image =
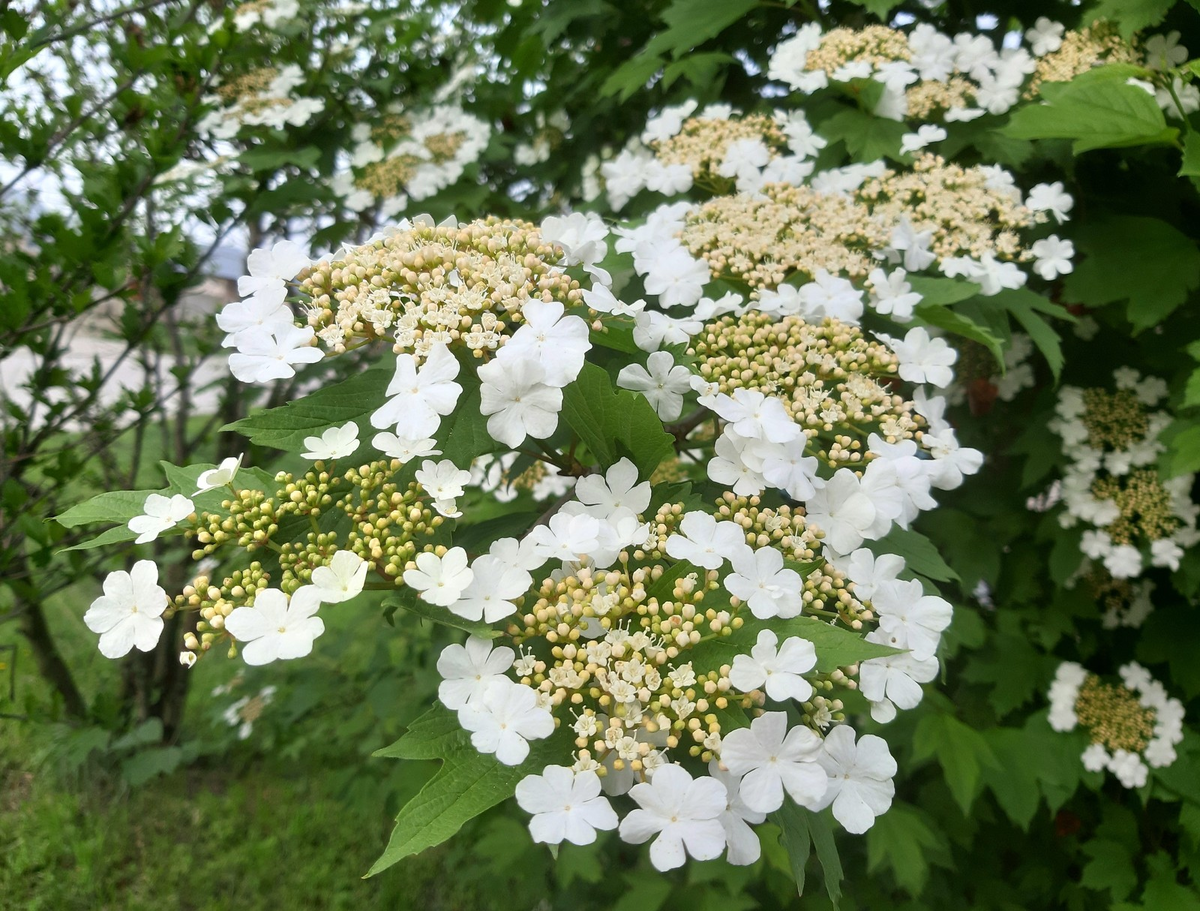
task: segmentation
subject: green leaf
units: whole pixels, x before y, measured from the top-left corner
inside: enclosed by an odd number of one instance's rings
[[[292,148],[272,149],[255,149],[244,151],[237,159],[254,171],[270,171],[289,165],[304,169],[315,168],[320,158],[320,150],[313,145],[297,149]]]
[[[1031,759],[1028,738],[1025,732],[1006,728],[997,728],[986,733],[987,742],[997,757],[998,765],[984,767],[984,777],[997,802],[1009,818],[1024,831],[1028,831],[1041,799],[1039,767]]]
[[[918,320],[926,324],[938,327],[956,335],[973,340],[985,346],[993,356],[999,365],[1003,365],[1003,342],[990,328],[977,322],[962,312],[937,304],[927,304],[923,302],[914,307],[914,313]]]
[[[469,745],[449,749],[439,770],[400,811],[387,847],[365,876],[374,876],[402,859],[442,843],[454,835],[466,822],[512,796],[519,781],[527,775],[537,773],[562,752],[561,737],[531,742],[529,758],[519,766],[504,766],[493,755],[478,753]],[[434,752],[429,746],[424,752]]]
[[[906,279],[914,291],[922,296],[922,303],[929,305],[951,305],[977,296],[981,290],[981,286],[972,282],[956,279],[938,278],[909,274]]]
[[[661,422],[646,399],[625,390],[614,390],[607,373],[596,364],[585,364],[578,378],[564,389],[562,416],[605,469],[627,454],[637,466],[641,477],[648,478],[663,460],[674,452],[674,438],[664,430]],[[624,454],[617,444],[624,445]]]
[[[891,869],[898,884],[911,895],[916,896],[922,892],[928,879],[930,859],[937,853],[945,850],[944,837],[927,823],[925,814],[910,805],[896,803],[884,814],[877,818],[871,829],[866,833],[868,856],[867,873],[872,874],[884,867]]]
[[[1075,244],[1084,257],[1064,282],[1069,301],[1094,307],[1128,299],[1128,317],[1136,332],[1158,324],[1184,303],[1190,292],[1200,286],[1200,253],[1192,239],[1161,219],[1133,216],[1113,216],[1090,224],[1075,232]]]
[[[779,841],[786,851],[791,872],[796,885],[798,894],[803,895],[805,882],[805,869],[811,849],[811,839],[806,818],[807,811],[797,805],[789,798],[785,798],[783,806],[776,812],[769,816],[770,821],[779,827],[780,831]]]
[[[908,568],[915,573],[935,581],[958,581],[959,577],[945,561],[935,546],[926,536],[914,531],[895,527],[883,538],[876,541],[868,541],[864,544],[877,555],[893,553],[903,557]]]
[[[985,767],[997,766],[995,755],[981,733],[948,714],[927,714],[918,721],[913,738],[913,758],[919,760],[934,756],[942,767],[945,779],[953,797],[965,816],[970,815],[970,809],[983,784],[982,774]]]
[[[885,157],[899,159],[902,138],[908,129],[905,124],[855,109],[848,109],[822,122],[819,128],[819,133],[831,142],[843,140],[854,161],[869,162]]]
[[[1060,336],[1040,314],[1044,313],[1063,319],[1075,319],[1066,310],[1033,291],[1025,288],[1005,289],[991,297],[990,301],[1004,308],[1017,320],[1045,358],[1057,382],[1065,362],[1060,343]]]
[[[1200,132],[1189,130],[1186,134],[1184,141],[1184,148],[1181,165],[1177,176],[1200,177]]]
[[[461,727],[455,713],[438,703],[410,724],[405,734],[392,744],[373,753],[373,757],[415,760],[426,760],[443,758],[456,749],[470,749],[469,734]]]
[[[804,816],[811,840],[821,867],[826,891],[832,904],[836,907],[841,896],[841,883],[844,878],[844,874],[832,827],[831,814],[828,810],[817,814],[806,810]]]
[[[1080,881],[1083,886],[1095,890],[1109,890],[1114,901],[1124,900],[1137,885],[1138,877],[1132,863],[1132,857],[1126,845],[1107,839],[1094,839],[1082,845],[1082,851],[1091,859],[1084,865]]]
[[[361,433],[369,427],[369,415],[384,404],[386,388],[393,374],[392,369],[372,368],[343,382],[322,388],[308,395],[279,407],[265,410],[223,427],[227,431],[236,431],[256,444],[296,453],[304,451],[304,438],[318,436],[328,428],[341,425],[352,420],[359,424]]]
[[[900,5],[901,0],[852,0],[855,4],[863,7],[876,16],[886,25],[889,21],[889,14],[891,10]]]
[[[1167,126],[1165,118],[1154,97],[1138,87],[1113,79],[1076,79],[1066,83],[1042,83],[1041,93],[1045,101],[1041,104],[1025,106],[1015,111],[1003,132],[1013,139],[1072,139],[1075,155],[1098,148],[1118,148],[1134,146],[1172,144],[1179,130]]]
[[[111,491],[100,494],[69,509],[54,518],[58,523],[68,529],[96,523],[127,523],[131,518],[143,514],[145,500],[149,495],[161,492],[156,490],[139,490],[137,491]],[[128,540],[137,536],[133,533],[129,532]]]
[[[715,37],[759,5],[759,0],[676,0],[663,12],[662,17],[669,28],[655,36],[652,43],[663,50],[669,51],[674,59],[680,59],[684,54],[708,40]]]
[[[1176,0],[1099,0],[1091,14],[1091,21],[1105,20],[1119,24],[1120,35],[1127,39],[1145,28],[1159,24]]]

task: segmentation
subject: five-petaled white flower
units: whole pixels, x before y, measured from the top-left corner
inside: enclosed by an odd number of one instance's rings
[[[504,646],[492,650],[489,640],[470,635],[465,645],[454,644],[447,646],[440,654],[435,668],[443,679],[438,688],[438,698],[448,709],[457,710],[469,703],[479,701],[492,682],[508,680],[504,673],[512,666],[515,655],[511,648]]]
[[[500,351],[497,359],[508,364],[523,360],[538,363],[545,373],[541,382],[559,389],[575,380],[583,366],[587,352],[591,347],[588,324],[578,316],[564,316],[564,307],[560,302],[531,300],[524,304],[521,311],[524,321]]]
[[[761,813],[770,813],[782,806],[785,790],[797,804],[811,808],[823,797],[827,789],[827,776],[817,760],[821,750],[822,739],[807,727],[797,726],[789,731],[787,714],[783,712],[767,712],[752,722],[750,728],[739,728],[724,736],[721,748],[721,762],[733,773],[742,776],[741,797],[748,807]]]
[[[667,422],[676,420],[681,416],[685,394],[689,393],[692,374],[687,367],[676,365],[671,354],[665,351],[655,351],[648,356],[646,368],[636,364],[626,365],[618,374],[617,383],[620,387],[641,393],[652,406],[660,419]]]
[[[726,860],[732,865],[748,865],[756,862],[761,855],[761,843],[752,826],[765,822],[766,814],[750,809],[741,798],[739,777],[726,770],[721,769],[719,760],[714,759],[709,762],[709,775],[722,783],[727,791],[726,808],[719,818],[726,837]]]
[[[247,258],[248,275],[238,279],[238,292],[244,297],[255,296],[281,303],[286,293],[285,282],[294,278],[302,270],[312,263],[303,247],[294,241],[285,240],[277,243],[269,249],[262,248],[251,251]]]
[[[557,844],[565,841],[578,845],[586,845],[595,842],[597,830],[612,830],[618,827],[618,818],[607,798],[601,795],[601,780],[593,770],[574,771],[563,766],[547,766],[540,775],[528,775],[517,784],[515,794],[519,807],[534,815],[528,826],[534,842]]]
[[[368,562],[354,552],[347,550],[338,550],[331,559],[329,565],[316,567],[312,572],[311,583],[318,590],[322,603],[338,603],[346,601],[358,595],[363,589],[369,567]]]
[[[371,425],[376,428],[395,427],[400,437],[407,439],[419,439],[433,436],[440,425],[441,417],[453,412],[463,389],[454,379],[459,373],[460,365],[446,345],[440,342],[432,346],[423,364],[418,367],[416,358],[410,354],[402,354],[397,357],[395,373],[386,390],[387,402],[371,415]]]
[[[785,567],[782,553],[774,548],[766,547],[755,550],[745,545],[732,558],[733,572],[723,581],[730,594],[745,601],[751,612],[758,619],[777,617],[786,619],[797,616],[803,608],[802,598],[803,582],[797,571]]]
[[[104,594],[93,601],[83,618],[85,623],[92,632],[100,634],[99,649],[104,656],[113,659],[124,657],[134,646],[143,651],[151,651],[156,645],[165,626],[161,616],[169,603],[168,595],[158,584],[158,568],[152,561],[142,560],[135,563],[131,571],[116,571],[108,574],[103,583]]]
[[[415,559],[416,569],[406,569],[403,575],[405,584],[417,590],[421,599],[431,604],[448,607],[458,600],[473,580],[473,573],[468,564],[468,555],[462,547],[453,547],[440,557],[430,552],[419,553]]]
[[[316,332],[310,327],[300,327],[291,325],[278,327],[271,333],[254,333],[247,336],[238,346],[238,351],[229,357],[229,367],[235,378],[245,383],[261,383],[294,377],[296,365],[315,363],[323,359],[324,355],[320,349],[312,345]]]
[[[729,678],[734,687],[745,693],[764,687],[769,698],[776,701],[794,699],[803,702],[813,695],[813,686],[801,676],[816,667],[817,657],[813,643],[803,638],[789,637],[777,650],[778,636],[773,630],[764,629],[759,632],[756,643],[749,655],[735,655]]]
[[[526,593],[532,583],[532,577],[528,571],[510,564],[491,554],[483,554],[476,559],[472,566],[473,578],[458,600],[448,606],[452,612],[469,620],[493,623],[512,614],[516,609],[512,601]]]
[[[709,860],[718,857],[725,846],[725,833],[720,820],[727,807],[727,793],[724,785],[716,779],[708,776],[695,779],[681,766],[672,764],[660,767],[649,781],[637,784],[628,793],[640,807],[630,812],[620,824],[620,837],[628,843],[640,844],[657,835],[650,849],[650,859],[656,870],[665,871],[682,866],[688,854],[697,860]]]
[[[647,509],[651,496],[651,485],[648,481],[639,483],[638,471],[633,462],[626,458],[622,458],[611,466],[603,476],[596,474],[584,476],[577,481],[575,491],[580,502],[593,509],[588,511],[607,518],[623,508],[635,514],[640,514]]]
[[[289,599],[285,593],[276,589],[261,590],[255,594],[254,605],[238,607],[226,618],[224,629],[244,644],[242,655],[246,663],[253,666],[263,665],[278,660],[289,660],[310,655],[315,639],[324,632],[324,623],[316,614],[321,604],[320,590],[310,584],[296,590]]]
[[[489,418],[487,425],[488,432],[497,440],[514,448],[521,445],[527,436],[537,439],[544,439],[554,433],[558,423],[558,414],[562,407],[562,389],[547,384],[544,368],[537,362],[524,359],[515,359],[506,363],[498,358],[479,368],[478,373],[481,383],[481,413]]]
[[[555,726],[553,717],[548,709],[538,705],[537,694],[533,688],[503,678],[491,682],[478,702],[469,703],[459,710],[458,717],[463,728],[471,732],[471,743],[480,753],[494,753],[501,763],[511,766],[521,765],[529,754],[529,741],[548,737],[554,732]]]
[[[157,538],[159,534],[173,527],[190,516],[194,511],[194,505],[190,499],[179,494],[168,497],[158,494],[149,494],[143,504],[143,514],[129,520],[128,528],[136,534],[135,543],[140,544],[147,543]]]
[[[863,735],[855,744],[855,731],[847,725],[838,725],[825,738],[817,760],[828,774],[828,788],[814,809],[820,809],[832,805],[833,816],[852,834],[862,834],[872,826],[876,817],[887,811],[891,804],[895,789],[892,780],[897,771],[897,764],[889,752],[886,741],[876,735]]]
[[[358,426],[353,420],[341,426],[328,428],[319,436],[309,436],[304,439],[305,452],[300,457],[317,461],[327,461],[350,456],[356,451],[359,445]]]
[[[830,480],[806,503],[807,523],[825,533],[824,540],[828,548],[839,554],[850,553],[860,546],[876,520],[876,508],[870,497],[864,492],[857,476],[851,470],[843,468],[838,470]]]
[[[240,467],[242,456],[226,458],[215,468],[204,471],[197,477],[197,489],[196,493],[200,493],[230,484]]]
[[[924,327],[916,327],[908,331],[903,340],[885,338],[900,360],[899,373],[901,378],[913,383],[926,383],[943,388],[949,385],[954,376],[952,368],[958,357],[957,351],[940,338],[932,337]]]
[[[731,521],[719,522],[709,513],[693,511],[685,514],[678,527],[681,534],[673,534],[667,539],[666,548],[669,555],[680,560],[686,560],[705,569],[719,569],[725,561],[741,553],[746,543],[746,533],[740,526]]]

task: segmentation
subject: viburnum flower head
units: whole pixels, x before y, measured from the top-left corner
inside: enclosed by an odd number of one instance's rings
[[[783,712],[767,712],[752,721],[750,727],[737,729],[724,736],[721,748],[721,761],[732,773],[742,776],[741,795],[746,806],[761,813],[770,813],[782,807],[785,790],[797,804],[810,808],[815,807],[827,791],[827,775],[817,759],[821,751],[822,739],[807,727],[797,726],[788,731],[788,715]]]
[[[685,396],[690,390],[692,374],[686,366],[676,365],[672,355],[665,351],[655,351],[648,356],[646,368],[637,363],[622,367],[616,381],[620,387],[641,393],[651,405],[660,419],[665,422],[676,421],[681,415]]]
[[[620,824],[620,837],[628,843],[641,844],[654,837],[650,850],[650,859],[655,868],[664,872],[682,866],[688,855],[700,861],[716,859],[725,847],[724,830],[719,819],[727,805],[727,791],[719,780],[706,776],[694,779],[681,765],[670,764],[660,767],[649,781],[638,783],[628,793],[638,805]]]
[[[499,357],[479,368],[478,373],[481,383],[481,413],[489,417],[487,428],[493,438],[513,448],[520,446],[526,438],[544,439],[555,433],[562,404],[562,390],[546,383],[544,369],[538,362],[520,358],[506,362]]]
[[[732,686],[745,693],[764,688],[767,696],[777,702],[793,699],[802,702],[813,696],[813,686],[801,676],[815,669],[817,658],[813,643],[799,637],[790,637],[778,648],[778,636],[773,630],[765,629],[759,632],[756,643],[749,655],[736,655],[729,676]]]
[[[753,615],[759,619],[779,618],[786,619],[797,616],[802,610],[803,580],[796,571],[785,567],[782,553],[775,548],[766,547],[755,550],[744,544],[732,559],[733,572],[725,578],[724,584],[729,593],[745,602]]]
[[[304,439],[305,452],[301,453],[302,458],[318,461],[328,461],[351,456],[358,448],[359,444],[357,423],[351,421],[339,427],[330,427],[319,436],[309,436]]]
[[[197,477],[197,489],[196,493],[200,493],[230,484],[236,475],[243,457],[239,455],[225,459],[215,468],[204,471]]]
[[[100,634],[99,649],[104,656],[111,659],[121,658],[135,647],[144,652],[151,651],[157,644],[165,624],[161,616],[169,604],[168,595],[158,584],[158,568],[152,561],[142,560],[135,563],[130,571],[116,571],[108,574],[103,583],[103,595],[94,600],[84,616],[84,622],[91,631]]]
[[[265,665],[276,660],[288,660],[304,657],[311,653],[315,639],[325,631],[323,621],[315,616],[321,604],[321,592],[316,586],[306,585],[296,590],[290,598],[282,591],[275,589],[260,590],[256,593],[253,606],[237,607],[225,620],[225,630],[243,644],[242,655],[246,663],[253,666]]]
[[[323,352],[311,344],[316,336],[312,328],[290,325],[276,329],[271,333],[256,333],[248,335],[238,346],[238,352],[229,356],[229,367],[235,378],[245,383],[262,383],[294,377],[296,365],[316,363],[324,358]]]
[[[435,666],[443,679],[438,688],[438,698],[448,709],[457,710],[470,703],[480,701],[489,686],[496,681],[509,681],[505,674],[512,666],[515,654],[511,648],[504,646],[493,649],[488,639],[470,636],[464,645],[452,644],[443,649]]]
[[[534,362],[540,365],[544,372],[542,383],[557,388],[566,386],[577,378],[591,347],[588,325],[578,316],[564,316],[564,308],[561,302],[532,300],[522,306],[523,323],[501,349],[497,359],[502,362],[511,364],[521,360]]]
[[[360,555],[348,550],[338,550],[331,559],[329,565],[314,568],[311,575],[312,586],[317,589],[321,601],[325,603],[340,603],[351,599],[360,594],[364,587],[369,565]]]
[[[540,775],[529,775],[516,784],[515,795],[518,805],[533,816],[528,826],[534,842],[559,844],[565,841],[578,845],[592,844],[596,839],[596,831],[617,829],[619,820],[607,798],[601,795],[601,781],[596,772],[589,770],[574,771],[570,768],[559,766],[547,766]]]
[[[725,561],[741,553],[746,546],[745,531],[737,524],[729,521],[719,522],[710,514],[698,511],[693,511],[685,514],[678,527],[681,534],[673,534],[666,540],[667,553],[675,559],[684,560],[709,570],[719,569]]]
[[[537,692],[530,687],[500,677],[491,683],[477,702],[469,703],[459,710],[458,717],[463,728],[471,732],[471,743],[480,753],[494,753],[501,763],[511,766],[521,765],[529,754],[529,741],[549,737],[555,730],[554,720],[549,710],[537,704]]]
[[[837,725],[825,738],[817,760],[829,776],[827,790],[814,809],[821,809],[831,805],[833,814],[846,830],[854,834],[862,834],[872,826],[876,818],[889,810],[895,791],[893,779],[897,771],[897,764],[889,752],[886,741],[876,735],[865,735],[855,742],[855,731],[847,725]]]
[[[417,554],[415,559],[416,569],[406,569],[403,575],[405,584],[417,590],[421,599],[433,605],[448,607],[460,598],[473,579],[473,573],[468,564],[468,555],[462,547],[452,547],[441,557],[429,551]]]
[[[454,381],[460,369],[459,363],[444,342],[432,346],[423,364],[418,367],[416,358],[410,354],[402,354],[397,357],[395,373],[386,390],[388,401],[371,415],[371,425],[378,429],[394,427],[399,436],[408,439],[432,437],[438,429],[442,417],[453,411],[462,393],[462,386]]]
[[[135,543],[142,544],[155,540],[161,533],[173,527],[190,516],[194,511],[194,503],[188,498],[179,494],[168,497],[158,494],[149,494],[143,504],[143,514],[129,520],[128,528],[136,534]]]

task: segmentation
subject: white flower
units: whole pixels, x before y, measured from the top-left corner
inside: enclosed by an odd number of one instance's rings
[[[1033,54],[1040,57],[1058,50],[1062,45],[1062,37],[1066,26],[1043,16],[1037,19],[1034,26],[1025,31],[1025,38],[1030,42]]]
[[[329,565],[314,568],[311,575],[311,584],[318,590],[321,601],[325,603],[339,603],[352,599],[363,590],[369,566],[368,562],[354,552],[347,550],[338,550],[331,559]]]
[[[489,418],[487,425],[488,432],[497,440],[511,447],[517,447],[529,436],[539,439],[545,439],[555,432],[558,422],[558,414],[562,407],[562,390],[545,383],[545,371],[537,362],[521,359],[506,363],[498,358],[478,368],[478,373],[481,383],[481,413]]]
[[[1163,538],[1152,542],[1150,548],[1152,565],[1159,567],[1164,567],[1174,571],[1178,570],[1184,551],[1180,545],[1170,539]]]
[[[714,759],[709,762],[709,776],[721,782],[727,790],[726,808],[719,818],[725,833],[726,845],[726,860],[733,865],[746,865],[755,863],[761,855],[761,842],[751,826],[765,822],[766,814],[755,811],[746,806],[740,795],[740,778],[721,768],[719,760]]]
[[[457,710],[470,703],[481,700],[488,687],[495,681],[506,681],[505,673],[513,663],[514,653],[512,648],[502,646],[493,650],[488,640],[470,635],[465,645],[453,644],[448,646],[440,653],[436,666],[438,672],[443,679],[438,688],[438,698],[448,709]]]
[[[524,594],[533,582],[530,573],[491,554],[483,554],[476,559],[471,568],[473,578],[458,600],[448,606],[452,612],[469,620],[482,621],[489,624],[512,614],[516,609],[512,601]]]
[[[897,771],[897,764],[889,752],[886,741],[876,735],[864,735],[855,743],[854,729],[840,724],[826,735],[818,761],[828,774],[828,789],[815,810],[831,805],[834,817],[852,834],[862,834],[872,826],[876,817],[887,811],[891,804],[895,789],[892,780]]]
[[[932,681],[937,676],[938,662],[935,657],[917,659],[907,650],[886,656],[865,660],[860,664],[860,690],[867,699],[874,703],[881,703],[885,701],[905,710],[913,708],[920,702],[923,694],[920,684]],[[866,641],[888,645],[892,645],[886,633],[876,630],[865,637]]]
[[[625,508],[635,514],[640,514],[648,508],[651,496],[651,486],[648,481],[639,483],[637,467],[627,458],[622,458],[612,465],[603,476],[596,474],[584,476],[576,482],[575,493],[580,502],[592,508],[588,511],[600,517],[608,517]]]
[[[862,489],[858,478],[850,469],[842,468],[806,503],[807,518],[806,523],[824,532],[826,545],[837,553],[845,554],[853,551],[860,546],[876,519],[876,509],[871,499]]]
[[[416,358],[408,353],[397,356],[395,373],[386,390],[388,401],[371,415],[371,425],[378,429],[396,426],[400,436],[409,439],[417,439],[434,435],[440,425],[441,417],[450,414],[454,409],[462,392],[462,387],[454,381],[461,366],[444,343],[439,342],[432,346],[423,364],[418,368]]]
[[[282,303],[282,294],[278,299],[271,297],[251,297],[244,301],[228,303],[216,316],[217,325],[227,334],[221,346],[240,348],[252,335],[272,334],[284,330],[294,325],[292,310]]]
[[[515,795],[518,805],[533,815],[529,827],[534,842],[557,844],[565,841],[578,845],[592,844],[596,838],[596,830],[611,830],[617,828],[619,821],[607,798],[601,795],[601,779],[591,770],[576,772],[569,768],[558,766],[547,766],[540,775],[529,775],[516,784]]]
[[[434,499],[434,507],[442,516],[455,517],[462,514],[456,510],[456,498],[465,493],[465,485],[471,481],[471,471],[457,468],[451,460],[446,459],[436,463],[431,460],[423,460],[421,468],[415,472],[414,478]]]
[[[1075,252],[1073,244],[1070,240],[1061,240],[1055,234],[1034,243],[1030,249],[1035,258],[1034,271],[1046,280],[1053,280],[1059,276],[1073,271],[1072,258]]]
[[[899,373],[901,378],[913,383],[926,383],[943,388],[949,385],[953,379],[952,365],[957,361],[958,353],[941,338],[931,337],[925,327],[916,327],[909,330],[903,341],[886,339],[900,360]]]
[[[448,607],[460,598],[473,579],[473,572],[468,566],[468,555],[462,547],[452,547],[442,558],[431,552],[420,553],[415,557],[416,568],[406,570],[403,575],[405,584],[417,590],[421,599],[431,604]]]
[[[560,302],[531,300],[524,303],[521,311],[524,321],[500,351],[497,360],[511,364],[520,360],[533,361],[544,369],[543,383],[559,389],[575,380],[583,366],[587,351],[591,348],[588,325],[579,316],[564,316],[564,307]]]
[[[882,314],[892,316],[896,321],[907,322],[912,318],[915,306],[921,302],[922,296],[918,293],[913,292],[911,284],[906,281],[907,271],[899,267],[889,274],[882,269],[872,270],[868,277],[868,283],[871,287],[871,295],[870,299],[873,309]]]
[[[149,494],[143,504],[143,514],[129,520],[128,528],[136,534],[135,543],[144,544],[156,539],[163,532],[173,527],[190,516],[194,511],[194,505],[190,499],[177,493],[169,498],[158,494]]]
[[[617,377],[617,383],[620,387],[642,393],[654,409],[660,419],[665,422],[676,421],[681,416],[685,395],[689,392],[692,374],[686,366],[676,365],[670,352],[657,351],[650,354],[645,368],[638,364],[631,364],[623,367]]]
[[[704,260],[694,258],[690,252],[679,243],[674,246],[657,250],[648,264],[649,268],[644,280],[645,293],[658,296],[663,307],[694,305],[703,296],[703,286],[712,279],[708,265]]]
[[[813,686],[801,676],[813,670],[817,661],[814,643],[798,637],[787,638],[777,651],[778,637],[774,631],[765,628],[759,632],[756,643],[749,655],[735,655],[729,678],[734,687],[745,693],[764,687],[769,698],[776,701],[792,699],[802,702],[813,696]]]
[[[152,561],[142,560],[135,563],[131,571],[116,571],[108,574],[103,583],[104,594],[93,601],[83,619],[89,630],[100,634],[99,649],[104,656],[111,659],[123,657],[134,647],[145,652],[151,651],[157,644],[165,624],[161,617],[169,602],[167,594],[158,584],[158,568]]]
[[[1165,35],[1152,35],[1144,41],[1144,48],[1146,56],[1146,66],[1153,70],[1165,71],[1181,65],[1188,60],[1188,48],[1179,45],[1180,31],[1173,30]]]
[[[755,550],[743,545],[732,557],[733,572],[724,579],[724,584],[729,593],[745,602],[754,616],[759,619],[778,617],[785,619],[797,616],[802,610],[802,579],[796,571],[785,567],[782,553],[774,548],[768,547]]]
[[[230,355],[229,366],[234,377],[245,383],[262,383],[295,376],[295,365],[316,363],[324,357],[321,351],[312,345],[315,335],[313,328],[290,325],[276,329],[273,333],[252,333],[238,344],[238,352]]]
[[[1126,579],[1135,577],[1141,573],[1143,567],[1141,553],[1137,548],[1131,545],[1126,544],[1113,547],[1104,558],[1104,566],[1115,579]]]
[[[1044,183],[1036,185],[1031,189],[1026,200],[1026,206],[1035,211],[1048,211],[1055,219],[1060,224],[1068,218],[1068,214],[1073,206],[1073,198],[1064,191],[1063,182],[1057,181],[1049,184]]]
[[[550,216],[543,220],[540,230],[543,241],[557,244],[562,247],[566,256],[563,264],[568,266],[579,265],[590,266],[603,259],[606,254],[608,230],[603,221],[596,213],[575,212],[565,216]]]
[[[783,712],[768,712],[751,722],[750,728],[740,728],[725,735],[722,742],[720,761],[734,774],[742,776],[741,797],[748,807],[761,813],[770,813],[782,807],[785,789],[796,803],[812,809],[827,791],[827,776],[816,760],[821,751],[821,738],[808,728],[800,726],[788,730],[788,715]]]
[[[391,458],[399,460],[402,464],[417,458],[423,458],[440,454],[440,450],[436,449],[436,440],[432,438],[413,439],[399,436],[393,433],[385,431],[377,434],[372,438],[372,445],[381,452]]]
[[[726,811],[727,793],[720,781],[709,777],[695,779],[681,766],[670,764],[658,769],[650,781],[637,784],[628,792],[640,808],[631,811],[620,824],[620,836],[626,842],[640,844],[657,835],[650,849],[651,862],[658,871],[667,871],[682,866],[688,854],[697,860],[710,860],[718,857],[725,846],[725,835],[719,817]]]
[[[936,260],[936,256],[930,249],[933,235],[931,230],[916,232],[908,219],[904,216],[892,231],[889,250],[894,252],[893,261],[900,261],[908,272],[922,271]]]
[[[179,660],[181,665],[187,668],[194,666],[197,660],[197,656],[194,652],[187,650],[180,651]]]
[[[787,413],[780,399],[751,389],[737,388],[731,396],[720,394],[714,396],[710,406],[729,426],[739,436],[749,439],[764,439],[776,443],[784,443],[801,438],[802,431]]]
[[[916,133],[907,133],[902,136],[900,152],[902,154],[918,151],[935,142],[939,142],[946,139],[948,134],[943,128],[930,124],[920,125]]]
[[[719,569],[726,559],[731,559],[740,552],[746,544],[745,531],[735,523],[728,521],[718,523],[712,515],[697,510],[685,514],[678,527],[681,534],[674,534],[667,538],[666,552],[675,559],[684,560],[706,569]]]
[[[215,468],[204,471],[197,477],[197,494],[230,484],[240,467],[242,456],[226,458]]]
[[[941,634],[950,624],[952,617],[952,606],[941,597],[925,595],[922,584],[916,580],[907,581],[896,580],[880,584],[874,594],[872,603],[879,616],[880,629],[890,636],[901,638],[918,661],[931,657],[936,650]]]
[[[320,590],[310,584],[295,590],[290,599],[281,591],[273,588],[256,592],[253,606],[238,607],[225,620],[225,630],[245,645],[241,652],[246,663],[253,666],[263,665],[276,660],[288,660],[307,656],[311,652],[315,638],[324,632],[324,622],[315,615],[321,604]]]
[[[501,678],[489,684],[479,702],[469,703],[459,710],[458,717],[463,728],[472,732],[471,743],[480,753],[494,753],[501,763],[511,766],[521,765],[529,754],[529,741],[550,736],[555,730],[554,720],[549,710],[538,705],[538,693],[530,687]]]
[[[340,427],[329,427],[320,437],[312,436],[304,438],[304,446],[308,449],[300,455],[306,459],[327,461],[350,456],[357,450],[359,444],[357,423],[350,421]]]
[[[854,584],[853,596],[860,601],[871,601],[879,587],[885,583],[896,580],[899,574],[905,567],[904,558],[893,554],[883,554],[876,557],[872,551],[866,548],[860,548],[851,553],[847,560],[837,562],[838,566]]]
[[[286,293],[285,282],[294,278],[302,270],[312,263],[303,247],[292,241],[283,240],[268,249],[262,248],[251,251],[247,259],[247,267],[250,274],[238,279],[238,292],[244,297],[255,295],[269,299],[277,295],[280,303]]]
[[[538,525],[530,531],[527,539],[533,542],[539,555],[547,559],[555,558],[568,562],[582,562],[590,554],[599,549],[602,522],[593,516],[585,514],[571,515],[561,512],[552,517],[547,525]]]

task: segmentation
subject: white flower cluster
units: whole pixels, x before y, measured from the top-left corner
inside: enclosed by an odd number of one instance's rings
[[[466,168],[477,161],[491,136],[490,125],[448,101],[423,110],[408,110],[395,107],[385,110],[375,123],[360,122],[353,128],[352,137],[356,144],[350,156],[349,169],[336,175],[331,186],[348,209],[360,213],[377,206],[379,218],[386,220],[396,217],[412,203],[428,199],[460,180]]]
[[[200,135],[220,139],[233,139],[244,126],[265,126],[276,129],[292,126],[301,127],[324,109],[324,99],[295,95],[293,91],[306,81],[300,65],[290,64],[280,69],[264,67],[241,74],[215,87],[215,93],[202,99],[216,108],[203,117],[196,126]]]
[[[1197,525],[1200,507],[1190,499],[1194,476],[1190,474],[1162,479],[1154,465],[1163,447],[1157,436],[1173,419],[1167,411],[1153,410],[1167,395],[1167,384],[1157,377],[1143,377],[1133,368],[1123,367],[1114,370],[1115,391],[1067,386],[1060,388],[1055,416],[1049,427],[1062,439],[1062,452],[1069,459],[1056,493],[1064,508],[1058,519],[1064,529],[1085,523],[1081,547],[1084,556],[1100,563],[1115,579],[1133,579],[1151,566],[1177,570],[1185,549],[1200,541]]]
[[[1167,696],[1162,684],[1152,678],[1147,670],[1133,661],[1118,669],[1123,685],[1107,684],[1075,662],[1065,662],[1059,666],[1049,692],[1050,709],[1049,722],[1054,731],[1067,732],[1082,726],[1088,733],[1092,741],[1081,756],[1085,768],[1093,772],[1108,770],[1127,788],[1140,788],[1147,783],[1149,768],[1161,768],[1171,765],[1176,759],[1175,747],[1183,738],[1184,707],[1179,700]]]

